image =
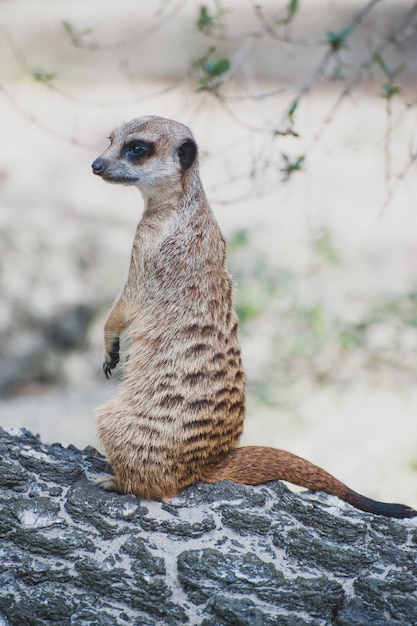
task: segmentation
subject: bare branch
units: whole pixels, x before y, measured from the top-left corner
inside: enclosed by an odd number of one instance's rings
[[[35,116],[26,109],[21,106],[17,98],[7,89],[0,83],[0,91],[15,111],[29,122],[34,125],[47,134],[59,140],[72,145],[91,150],[95,148],[95,145],[86,143],[73,136],[63,133],[59,130],[50,126]]]
[[[247,131],[247,139],[253,134],[254,140],[252,147],[253,163],[242,177],[250,181],[256,194],[261,180],[263,190],[272,178],[275,182],[282,169],[289,174],[300,169],[307,155],[318,145],[342,103],[376,66],[388,77],[384,90],[387,122],[383,139],[385,158],[385,177],[387,204],[392,201],[393,194],[417,158],[414,150],[410,150],[410,157],[403,171],[398,174],[392,158],[391,143],[393,134],[406,108],[395,118],[392,97],[399,94],[401,86],[398,77],[406,65],[402,63],[390,71],[387,56],[393,48],[398,48],[416,32],[417,1],[412,5],[390,33],[376,35],[363,59],[359,63],[347,52],[349,39],[368,16],[381,4],[382,0],[364,0],[365,4],[353,14],[347,24],[339,31],[329,31],[320,39],[292,37],[291,26],[299,10],[300,1],[294,0],[283,4],[284,8],[269,15],[252,0],[255,27],[236,33],[227,32],[227,23],[224,17],[227,12],[227,2],[215,1],[213,13],[203,4],[198,20],[194,25],[203,36],[215,41],[236,43],[232,54],[218,53],[212,48],[194,64],[182,79],[152,93],[140,93],[140,88],[130,75],[133,93],[138,90],[140,94],[116,100],[90,100],[68,91],[62,79],[58,79],[53,71],[33,68],[15,39],[4,27],[0,31],[23,73],[33,77],[47,90],[74,103],[89,107],[117,107],[125,104],[141,102],[194,86],[196,92],[208,92],[231,118]],[[250,59],[256,49],[269,38],[295,47],[308,46],[319,49],[319,57],[316,65],[298,85],[262,87],[252,73]],[[344,81],[329,111],[313,129],[312,137],[302,154],[291,154],[291,145],[285,157],[279,152],[275,140],[276,136],[297,137],[299,133],[296,125],[298,111],[301,104],[323,79],[335,79]],[[186,4],[183,0],[160,0],[153,22],[139,33],[119,41],[104,43],[91,41],[91,30],[77,31],[69,22],[64,25],[66,35],[74,46],[81,49],[112,52],[144,42],[177,16]],[[68,143],[82,145],[77,139],[66,135],[35,118],[19,101],[18,93],[3,85],[0,91],[18,113],[50,134]],[[233,106],[234,102],[247,100],[256,103],[275,97],[277,105],[264,119],[260,114],[259,123],[245,120],[241,109]],[[286,157],[288,161],[278,164],[279,160]],[[122,77],[130,78],[126,70]]]
[[[1,27],[0,32],[6,41],[22,72],[28,74],[38,81],[43,83],[48,90],[59,95],[69,101],[88,107],[117,107],[123,105],[149,100],[164,95],[192,84],[197,76],[196,72],[192,75],[174,84],[154,92],[136,96],[137,97],[124,98],[116,100],[90,100],[69,92],[60,86],[54,73],[45,72],[38,69],[33,69],[28,62],[25,54],[12,35],[5,27]]]
[[[184,8],[185,4],[182,0],[168,0],[167,5],[171,4],[171,10],[167,10],[159,19],[154,22],[147,28],[133,36],[125,39],[103,44],[95,42],[88,43],[84,41],[85,35],[90,33],[90,31],[84,31],[80,34],[75,31],[69,23],[63,23],[66,34],[70,41],[75,47],[93,51],[111,51],[132,46],[132,45],[141,44],[148,39],[159,30]],[[161,14],[164,9],[157,11]]]
[[[312,47],[325,46],[329,42],[325,39],[299,39],[294,38],[287,33],[280,33],[274,28],[277,26],[282,28],[288,25],[288,21],[276,12],[269,19],[264,16],[261,5],[254,5],[254,11],[257,18],[261,25],[261,32],[265,33],[271,38],[280,42],[292,44],[298,46],[305,46]]]
[[[392,48],[395,41],[395,45],[402,43],[416,32],[417,25],[413,25],[413,20],[415,20],[417,12],[417,2],[415,2],[396,28],[386,37],[381,41],[380,40],[376,43],[365,61],[361,63],[359,67],[340,94],[321,124],[314,136],[311,142],[311,146],[317,143],[323,135],[325,129],[334,117],[343,100],[362,79],[365,74],[375,65],[377,59],[385,54],[388,49]]]

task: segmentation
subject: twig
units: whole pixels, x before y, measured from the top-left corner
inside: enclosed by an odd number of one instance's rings
[[[410,26],[417,10],[417,1],[407,13],[396,29],[387,37],[381,42],[380,41],[376,44],[366,60],[362,63],[357,71],[348,82],[325,117],[316,133],[315,133],[309,146],[316,144],[318,140],[322,138],[325,128],[333,118],[342,101],[362,79],[364,72],[368,71],[374,65],[377,58],[383,56],[388,48],[393,46],[393,42],[401,43],[411,36],[411,34]],[[403,33],[403,38],[399,40],[400,33]],[[407,26],[408,34],[404,33]]]
[[[156,32],[161,29],[161,27],[171,20],[186,4],[181,0],[176,1],[178,2],[170,2],[173,6],[171,10],[166,12],[160,19],[154,22],[147,28],[133,36],[125,39],[105,44],[97,43],[86,43],[81,39],[83,38],[75,33],[71,33],[70,29],[66,29],[67,36],[74,47],[92,51],[111,51],[118,49],[129,47],[136,44],[140,44],[146,40]]]
[[[276,13],[269,19],[265,18],[262,11],[262,7],[256,4],[253,8],[256,16],[261,25],[261,30],[273,39],[281,42],[299,46],[315,47],[328,45],[328,41],[325,39],[296,39],[286,34],[279,33],[273,28],[277,25],[286,26],[289,24],[285,20]]]
[[[50,91],[59,95],[65,99],[87,107],[114,107],[144,101],[164,95],[191,84],[198,73],[194,73],[194,75],[188,77],[177,83],[154,92],[139,96],[110,101],[106,100],[90,100],[69,92],[61,87],[57,83],[56,78],[51,78],[50,80],[40,81]],[[12,35],[5,27],[1,27],[0,31],[14,56],[23,73],[26,73],[33,77],[35,72],[28,62],[25,54]]]
[[[94,145],[83,142],[74,137],[67,135],[52,127],[40,120],[21,106],[14,95],[4,87],[4,85],[0,84],[0,91],[15,111],[29,122],[34,125],[47,134],[68,144],[83,148],[94,149]]]

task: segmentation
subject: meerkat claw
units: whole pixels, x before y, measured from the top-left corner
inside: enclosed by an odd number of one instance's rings
[[[95,480],[95,484],[106,491],[113,492],[121,493],[116,476],[107,475],[99,478]]]
[[[119,362],[120,358],[119,352],[120,348],[120,343],[118,339],[117,339],[112,342],[111,351],[105,353],[105,359],[103,363],[103,370],[107,380],[112,374],[111,370],[115,368]]]
[[[103,362],[103,371],[106,377],[106,379],[108,379],[112,376],[112,372],[110,367],[108,366],[106,362]]]

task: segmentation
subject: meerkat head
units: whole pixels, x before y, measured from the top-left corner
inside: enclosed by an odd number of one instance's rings
[[[134,119],[122,126],[110,135],[110,145],[92,164],[93,173],[112,183],[138,186],[145,195],[149,195],[151,189],[170,186],[174,186],[182,180],[184,173],[197,165],[197,145],[190,130],[182,124],[173,120],[155,116],[147,116]]]

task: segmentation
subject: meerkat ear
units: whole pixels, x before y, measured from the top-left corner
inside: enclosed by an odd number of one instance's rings
[[[190,168],[194,162],[197,154],[197,146],[194,140],[190,138],[188,138],[181,143],[177,151],[181,166],[182,170],[186,170]]]

